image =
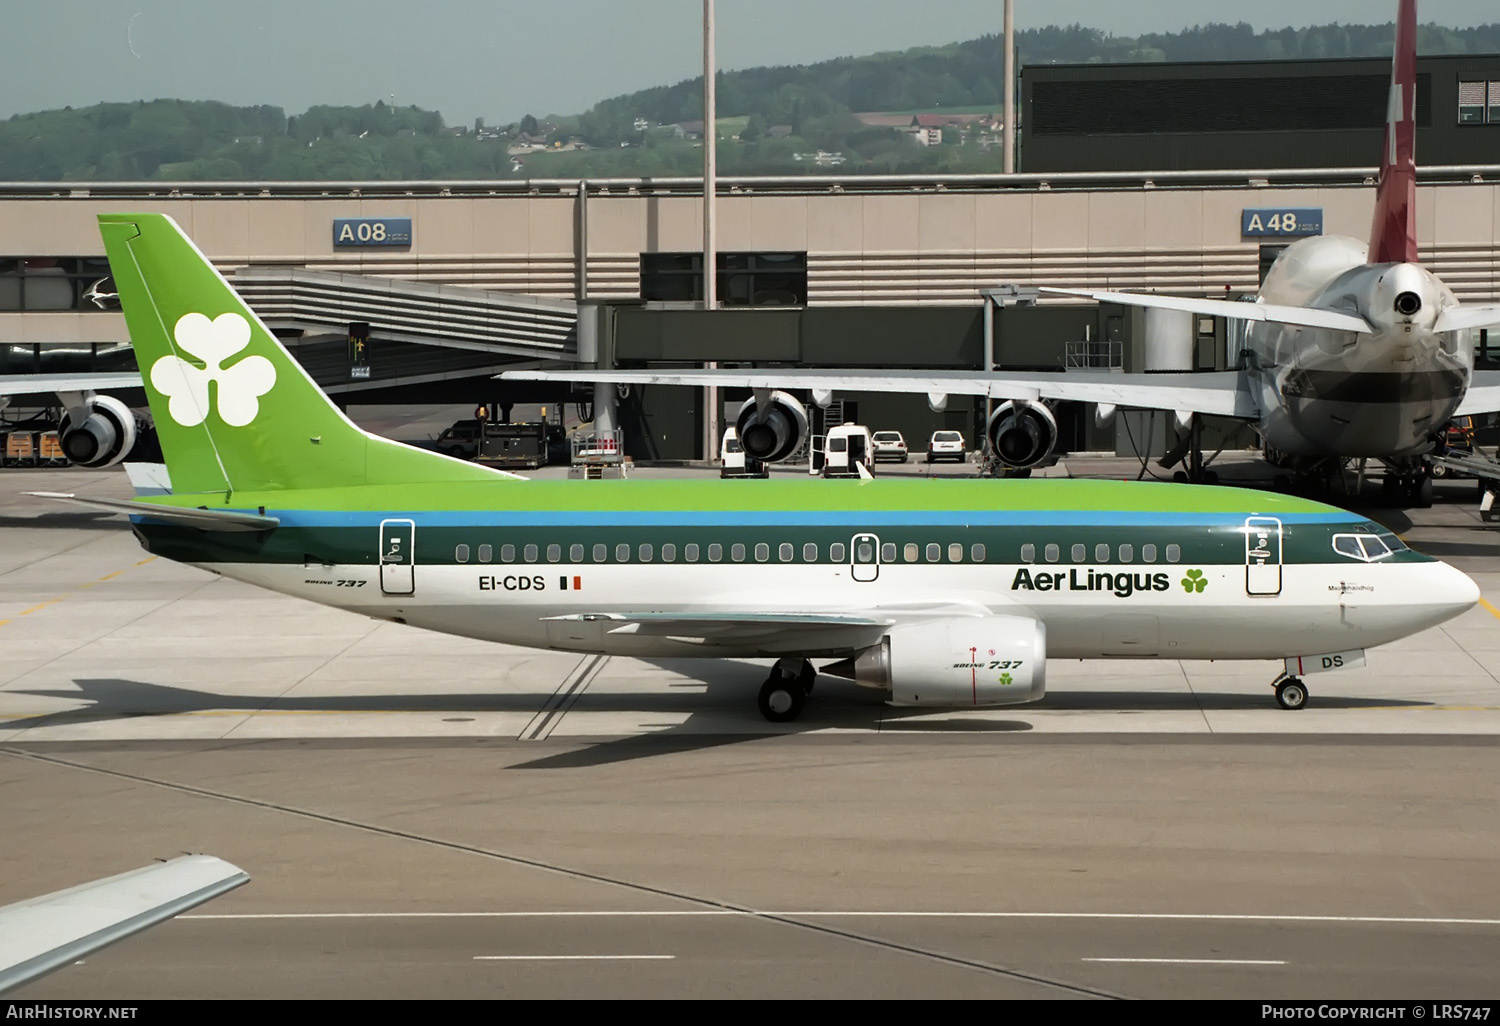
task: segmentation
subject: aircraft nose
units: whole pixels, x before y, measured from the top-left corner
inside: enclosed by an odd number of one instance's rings
[[[1434,590],[1434,604],[1447,611],[1449,616],[1456,616],[1474,607],[1481,599],[1480,590],[1476,582],[1465,573],[1450,565],[1442,563],[1442,571]]]

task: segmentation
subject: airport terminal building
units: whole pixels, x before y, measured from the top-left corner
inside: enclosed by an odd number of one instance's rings
[[[1106,72],[1090,69],[1026,69],[1021,174],[984,176],[804,176],[718,180],[716,209],[719,310],[703,311],[701,179],[483,182],[0,184],[0,374],[132,368],[123,319],[114,307],[95,216],[105,211],[157,210],[172,215],[325,388],[342,403],[561,401],[592,394],[496,382],[500,370],[607,360],[617,367],[772,366],[947,368],[1201,370],[1234,367],[1237,342],[1219,318],[1200,318],[1168,351],[1146,344],[1142,311],[1036,299],[1036,286],[1146,290],[1221,298],[1251,295],[1280,248],[1311,233],[1368,237],[1373,209],[1373,165],[1382,121],[1353,130],[1360,145],[1334,140],[1325,152],[1359,165],[1330,167],[1314,159],[1326,133],[1308,129],[1290,144],[1255,146],[1257,126],[1237,128],[1238,141],[1161,148],[1178,166],[1154,170],[1110,169],[1154,136],[1047,133],[1039,122],[1048,81],[1077,84]],[[1466,303],[1500,301],[1500,57],[1451,60],[1451,97],[1434,84],[1418,131],[1448,129],[1487,160],[1420,168],[1417,195],[1420,256]],[[622,397],[628,451],[638,459],[693,459],[705,454],[702,392],[656,385]],[[858,405],[832,411],[921,440],[938,428],[957,428],[976,446],[982,411],[960,396],[935,413],[923,396],[851,395],[835,397]],[[1059,417],[1067,450],[1123,450],[1118,425],[1102,432],[1081,408]],[[1233,146],[1261,160],[1234,168],[1191,166]],[[1362,66],[1343,75],[1350,96],[1369,74]],[[1472,80],[1482,82],[1484,102],[1474,116]]]

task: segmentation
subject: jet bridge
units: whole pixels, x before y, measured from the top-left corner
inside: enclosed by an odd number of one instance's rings
[[[230,282],[327,392],[336,394],[466,379],[489,381],[500,371],[535,365],[535,361],[577,359],[578,305],[572,301],[362,275],[279,267],[252,266],[236,270]]]

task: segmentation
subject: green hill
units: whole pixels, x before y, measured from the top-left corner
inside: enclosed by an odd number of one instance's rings
[[[0,181],[181,180],[361,180],[694,175],[701,169],[701,145],[672,126],[702,120],[701,78],[605,99],[580,116],[528,118],[508,126],[446,126],[439,112],[374,104],[361,107],[318,106],[290,118],[278,106],[240,107],[208,101],[163,100],[116,103],[14,116],[0,123]],[[725,175],[822,171],[813,154],[836,154],[842,171],[905,173],[999,170],[999,147],[957,144],[961,133],[948,129],[942,146],[916,147],[890,127],[866,125],[853,115],[865,112],[996,112],[1004,78],[1002,37],[990,34],[970,41],[789,67],[762,67],[720,74],[717,90],[720,173]],[[1021,31],[1016,38],[1022,64],[1360,57],[1390,55],[1392,26],[1329,25],[1255,33],[1249,25],[1210,24],[1172,33],[1122,38],[1077,25]],[[1500,53],[1500,23],[1467,29],[1421,26],[1418,49],[1425,54]]]

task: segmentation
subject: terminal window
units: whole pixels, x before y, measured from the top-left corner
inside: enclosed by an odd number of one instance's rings
[[[0,257],[0,311],[118,311],[119,307],[107,260],[101,257]]]
[[[761,306],[805,306],[807,291],[807,258],[805,252],[790,253],[720,253],[717,257],[717,301],[728,307]],[[640,266],[641,298],[648,301],[675,302],[699,302],[703,301],[702,255],[698,253],[642,253]]]

